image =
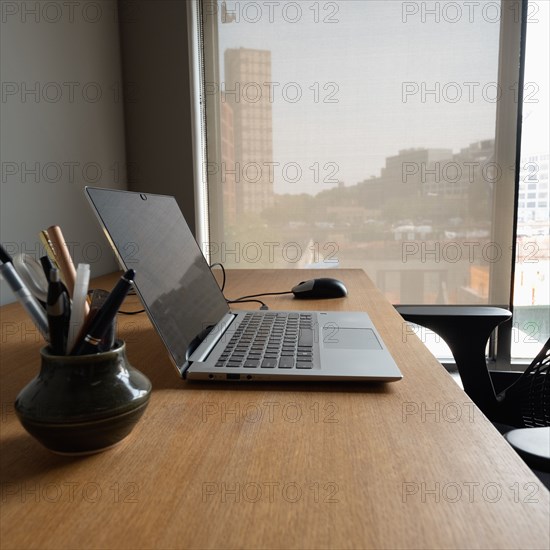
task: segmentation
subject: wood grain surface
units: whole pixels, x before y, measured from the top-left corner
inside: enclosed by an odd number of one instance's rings
[[[145,314],[119,318],[119,335],[126,340],[130,362],[152,380],[153,391],[149,407],[131,435],[112,450],[76,459],[51,454],[24,431],[12,408],[16,395],[39,370],[40,337],[18,304],[1,307],[1,489],[0,544],[3,550],[27,548],[471,548],[550,548],[550,500],[546,489],[427,350],[361,270],[315,271],[271,270],[229,270],[226,296],[232,297],[264,291],[286,290],[298,282],[314,276],[334,276],[346,282],[349,297],[322,301],[298,301],[286,296],[265,298],[271,309],[355,310],[368,312],[402,371],[404,380],[388,384],[350,383],[202,383],[181,381]],[[114,276],[97,279],[94,286],[111,288]],[[141,308],[137,298],[129,296],[124,309]]]

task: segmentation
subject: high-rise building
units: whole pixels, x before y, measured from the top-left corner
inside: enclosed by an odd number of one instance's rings
[[[521,159],[521,165],[519,189],[518,214],[518,219],[523,222],[535,221],[547,221],[549,217],[549,157],[548,153],[529,156]]]
[[[233,120],[234,166],[223,166],[226,174],[233,172],[235,179],[235,193],[236,215],[260,212],[273,204],[274,171],[273,166],[272,106],[273,98],[270,87],[272,82],[271,71],[271,51],[240,48],[225,50],[225,81],[222,87],[222,102],[226,102],[231,107]]]
[[[232,108],[225,100],[223,93],[220,111],[221,117],[220,131],[221,137],[221,161],[223,170],[221,180],[223,203],[224,224],[234,225],[237,220],[236,185],[236,175],[233,169],[235,165],[234,117]],[[231,167],[230,171],[225,170],[227,167]]]

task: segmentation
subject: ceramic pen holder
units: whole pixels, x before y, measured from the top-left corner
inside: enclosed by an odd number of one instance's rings
[[[124,341],[117,340],[112,350],[96,354],[76,356],[52,356],[48,347],[41,348],[41,368],[39,373],[18,395],[15,402],[15,411],[23,427],[42,444],[53,452],[64,454],[88,454],[108,449],[122,440],[129,434],[145,410],[151,393],[151,383],[147,377],[130,365],[126,356]]]

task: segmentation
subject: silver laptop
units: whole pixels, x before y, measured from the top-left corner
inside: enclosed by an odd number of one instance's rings
[[[397,381],[402,375],[366,312],[307,312],[262,310],[252,311],[231,311],[215,278],[190,230],[174,197],[87,187],[86,193],[123,267],[136,270],[135,286],[152,322],[162,339],[181,377],[189,379],[214,380],[352,380]]]

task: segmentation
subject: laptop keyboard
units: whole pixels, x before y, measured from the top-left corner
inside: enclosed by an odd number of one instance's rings
[[[312,314],[306,313],[275,312],[271,313],[256,313],[252,312],[246,314],[227,345],[215,364],[216,367],[238,368],[293,369],[313,369],[313,349],[314,335]]]

